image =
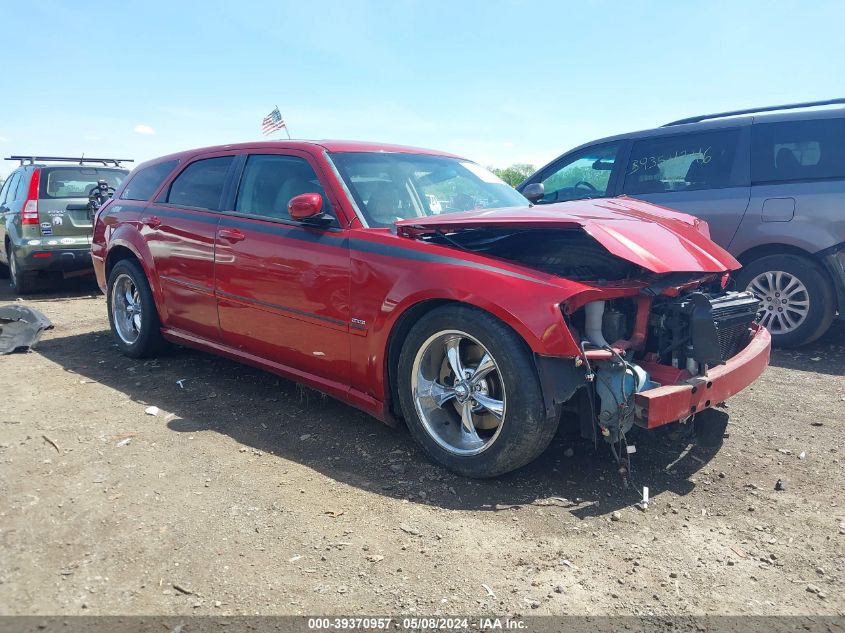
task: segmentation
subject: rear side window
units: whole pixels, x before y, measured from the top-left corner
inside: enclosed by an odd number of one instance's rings
[[[96,186],[99,180],[104,180],[112,187],[117,188],[123,181],[128,173],[124,170],[87,167],[47,167],[41,169],[39,197],[43,199],[87,198],[90,190]]]
[[[740,131],[736,129],[696,134],[664,136],[637,140],[633,144],[624,179],[623,192],[631,195],[693,190],[717,189],[740,185],[732,177]]]
[[[15,175],[14,174],[5,181],[3,186],[0,190],[0,203],[4,202],[6,198],[7,191],[9,190],[11,182],[11,178]]]
[[[28,187],[30,182],[33,177],[33,172],[28,173],[26,172],[21,172],[18,179],[12,185],[9,192],[9,199],[18,202],[24,201],[28,192]]]
[[[171,184],[167,202],[175,205],[213,210],[219,210],[223,190],[228,170],[233,160],[234,156],[226,156],[195,161],[186,167]]]
[[[2,192],[0,192],[0,203],[10,204],[16,200],[16,191],[20,182],[21,176],[21,172],[14,172],[3,186]]]
[[[756,183],[845,178],[845,119],[829,119],[753,124],[752,129],[752,181]]]
[[[305,193],[319,193],[323,199],[323,212],[330,213],[331,209],[327,198],[314,170],[306,160],[298,157],[279,155],[249,155],[241,181],[236,204],[236,211],[241,213],[279,219],[290,219],[288,204],[293,197]]]
[[[142,169],[132,175],[126,187],[120,196],[120,199],[144,201],[149,200],[165,179],[173,170],[179,162],[178,160],[172,160],[152,165]]]

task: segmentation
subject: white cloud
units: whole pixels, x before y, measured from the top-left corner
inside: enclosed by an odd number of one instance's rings
[[[147,135],[153,135],[157,132],[151,126],[144,124],[137,124],[134,128],[134,132],[138,134]]]
[[[9,141],[9,140],[7,137],[0,135],[0,143],[5,143]]]

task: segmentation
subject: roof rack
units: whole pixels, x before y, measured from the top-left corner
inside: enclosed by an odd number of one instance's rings
[[[58,162],[67,162],[82,165],[86,163],[96,163],[108,166],[120,167],[122,162],[134,162],[134,159],[105,158],[65,157],[39,156],[24,156],[15,155],[5,158],[5,160],[19,160],[21,166],[26,163],[33,164],[37,161]]]
[[[845,98],[835,98],[835,99],[771,106],[730,111],[726,112],[696,116],[682,119],[665,124],[660,127],[666,127],[690,123],[695,123],[710,119],[722,118],[746,114],[814,107],[830,105],[845,105]]]

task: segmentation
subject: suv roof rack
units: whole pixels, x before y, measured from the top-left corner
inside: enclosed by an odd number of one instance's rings
[[[845,105],[845,98],[836,98],[827,100],[806,102],[746,109],[710,114],[696,116],[682,119],[665,124],[660,127],[666,127],[690,123],[695,123],[710,119],[721,118],[746,114],[774,111],[814,107],[830,105]]]
[[[98,163],[107,166],[113,165],[115,167],[120,167],[122,162],[134,162],[134,159],[103,158],[67,157],[37,156],[24,156],[15,155],[5,158],[5,160],[19,160],[21,166],[27,162],[32,165],[36,161],[59,162],[67,162],[82,165],[86,163]]]

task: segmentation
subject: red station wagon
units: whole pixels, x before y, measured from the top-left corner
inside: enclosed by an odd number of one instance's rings
[[[740,264],[710,240],[707,225],[690,216],[631,199],[583,200],[535,207],[486,169],[457,156],[416,148],[338,141],[288,141],[219,146],[171,155],[138,166],[96,216],[92,254],[99,284],[107,296],[110,324],[119,348],[132,358],[153,354],[166,341],[210,351],[309,385],[394,425],[401,418],[434,461],[471,477],[493,477],[529,463],[549,445],[565,409],[576,409],[584,437],[603,437],[620,457],[625,455],[626,434],[635,424],[648,429],[690,417],[729,398],[755,380],[768,365],[770,335],[754,321],[760,302],[749,293],[728,291],[729,273]]]

